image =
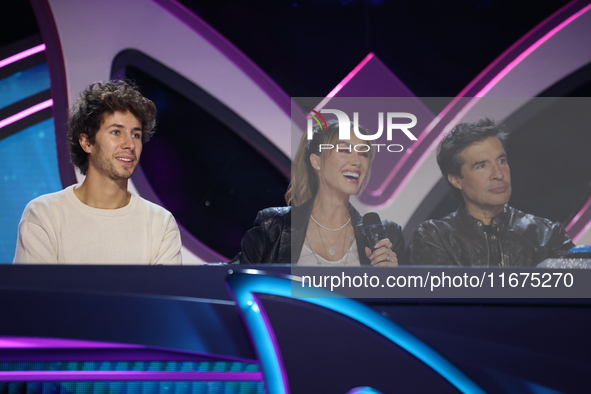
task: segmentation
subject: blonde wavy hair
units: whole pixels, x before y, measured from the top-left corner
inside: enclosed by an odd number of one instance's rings
[[[325,158],[332,153],[332,149],[320,151],[320,144],[329,144],[336,145],[339,134],[339,125],[337,120],[330,120],[327,122],[328,128],[322,127],[315,125],[313,129],[313,136],[311,140],[307,140],[307,132],[302,136],[292,166],[292,178],[285,196],[287,205],[299,206],[317,195],[318,187],[318,176],[311,163],[310,159],[310,155],[315,154],[319,155],[321,160],[321,165],[324,165]],[[371,172],[371,167],[375,154],[374,148],[370,145],[369,156],[369,167],[365,178],[360,188],[359,193],[363,191],[369,180]],[[368,131],[359,125],[359,132],[368,136]],[[350,127],[353,128],[353,122]]]

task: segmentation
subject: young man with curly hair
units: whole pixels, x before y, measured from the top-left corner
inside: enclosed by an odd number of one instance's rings
[[[62,191],[41,196],[30,202],[25,209],[19,225],[14,263],[91,264],[181,264],[181,241],[177,224],[170,212],[128,191],[128,182],[138,165],[143,146],[154,132],[156,111],[154,103],[142,95],[135,86],[123,81],[110,81],[102,83],[94,83],[84,90],[70,111],[68,123],[68,136],[71,161],[86,177],[82,184],[71,185]]]

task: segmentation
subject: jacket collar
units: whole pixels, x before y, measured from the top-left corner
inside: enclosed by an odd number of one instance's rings
[[[491,225],[498,230],[503,230],[506,228],[510,218],[512,208],[506,204],[504,205],[503,211],[493,217],[491,221]],[[481,220],[475,218],[468,214],[465,208],[465,204],[461,204],[457,211],[457,216],[463,220],[467,223],[474,229],[482,233],[484,224]]]

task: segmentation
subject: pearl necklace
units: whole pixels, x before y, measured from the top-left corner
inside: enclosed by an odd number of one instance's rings
[[[334,229],[328,228],[319,223],[312,215],[313,214],[310,214],[310,218],[319,226],[323,229],[329,231],[334,232],[342,230],[344,227],[348,225],[351,220],[351,217],[349,217],[348,221],[343,225],[340,227],[336,229]]]

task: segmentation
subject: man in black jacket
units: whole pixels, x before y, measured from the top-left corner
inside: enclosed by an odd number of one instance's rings
[[[456,194],[461,195],[463,202],[457,211],[440,220],[429,220],[418,226],[413,233],[411,248],[411,263],[421,265],[496,266],[534,266],[548,258],[563,256],[574,245],[561,224],[529,214],[524,213],[507,205],[511,194],[511,176],[504,147],[507,134],[490,119],[482,119],[475,123],[460,123],[442,141],[438,148],[437,161],[442,173]]]

